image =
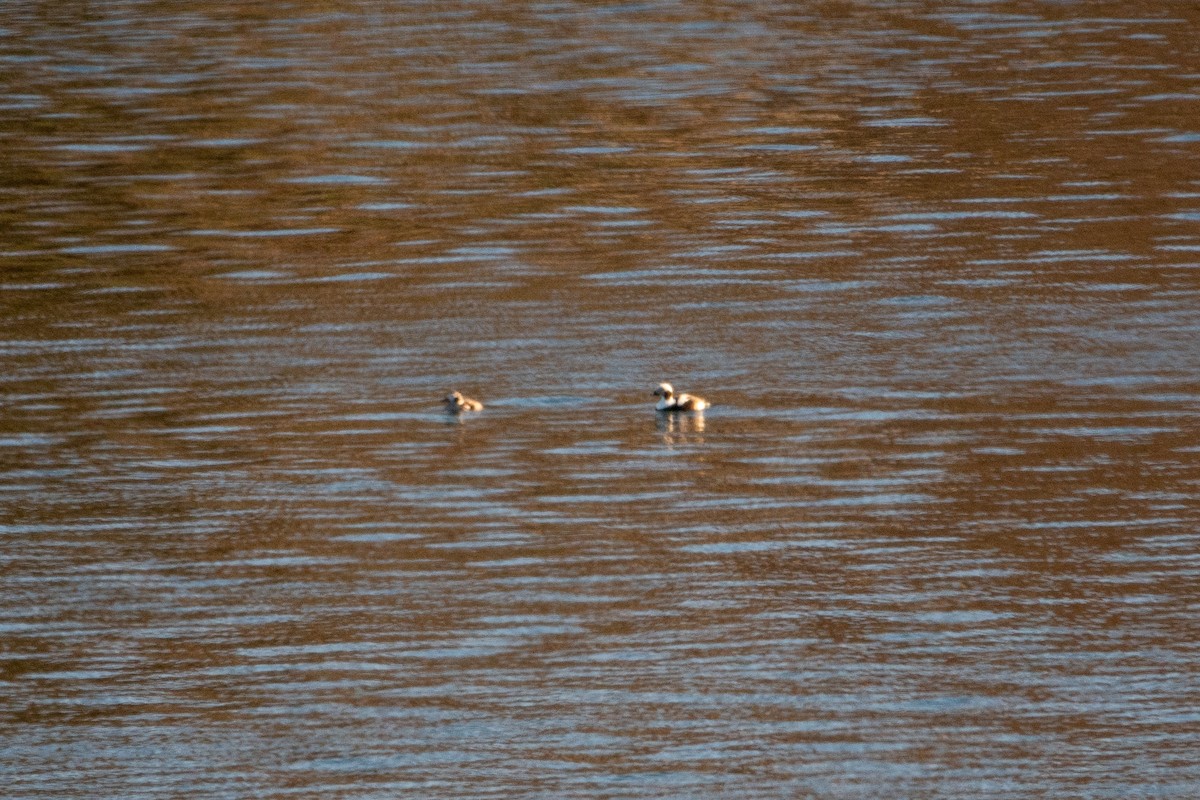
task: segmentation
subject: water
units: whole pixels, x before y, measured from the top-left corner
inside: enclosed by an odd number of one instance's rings
[[[1198,417],[1200,413],[1200,187],[1194,11],[1177,4],[1030,4],[982,3],[677,4],[200,4],[6,5],[0,12],[0,776],[10,797],[1194,797],[1200,788]],[[656,418],[651,390],[663,379],[716,403],[702,415]],[[437,401],[453,387],[488,403],[482,414],[448,419]]]

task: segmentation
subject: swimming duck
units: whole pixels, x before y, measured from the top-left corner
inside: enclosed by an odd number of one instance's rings
[[[670,383],[660,383],[653,393],[660,398],[656,406],[656,410],[664,412],[677,411],[701,411],[710,406],[709,402],[701,398],[684,393],[676,394]]]
[[[443,401],[448,413],[457,414],[466,411],[481,411],[483,408],[483,404],[476,400],[464,397],[460,392],[455,391],[445,397]]]

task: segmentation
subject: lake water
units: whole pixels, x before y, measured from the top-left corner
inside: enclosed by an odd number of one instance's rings
[[[1200,12],[1184,3],[1029,2],[450,3],[5,3],[0,12],[0,781],[11,798],[793,798],[1191,798],[1200,794],[1200,63]],[[663,379],[715,403],[704,415],[656,416],[651,391]],[[483,413],[449,418],[438,402],[452,388],[484,400]]]

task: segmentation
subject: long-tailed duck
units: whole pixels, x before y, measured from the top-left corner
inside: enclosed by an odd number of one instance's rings
[[[444,404],[448,413],[457,414],[467,411],[481,411],[483,408],[483,404],[476,400],[464,397],[460,392],[454,391],[443,399]]]
[[[676,394],[670,383],[661,383],[652,393],[660,398],[656,406],[656,410],[664,412],[677,411],[701,411],[712,405],[707,401],[698,397],[684,393]]]

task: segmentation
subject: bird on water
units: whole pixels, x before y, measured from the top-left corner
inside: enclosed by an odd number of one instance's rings
[[[652,393],[660,398],[656,406],[656,410],[661,412],[682,411],[701,411],[707,408],[712,404],[702,398],[685,393],[676,393],[671,384],[663,382]]]
[[[481,411],[483,408],[483,404],[476,400],[465,397],[458,391],[454,391],[442,399],[448,413],[457,414],[468,411]]]

